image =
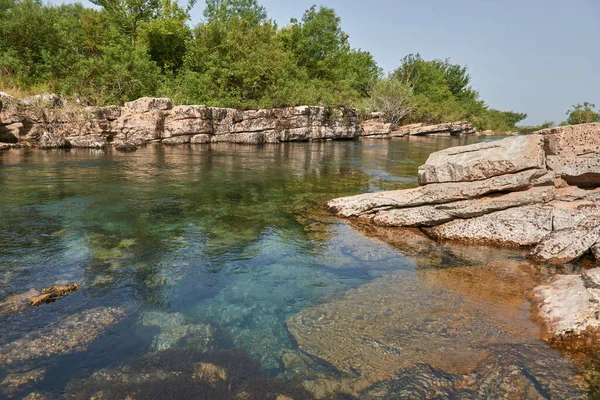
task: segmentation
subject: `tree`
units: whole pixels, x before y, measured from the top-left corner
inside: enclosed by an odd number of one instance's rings
[[[572,125],[595,122],[600,122],[600,113],[593,110],[596,106],[594,104],[587,102],[582,103],[584,104],[577,104],[572,106],[573,108],[572,110],[568,110],[566,114],[568,115],[566,122],[567,125]]]
[[[413,110],[410,101],[412,93],[412,88],[403,82],[397,79],[389,78],[384,78],[376,84],[367,103],[369,110],[374,111],[382,112],[388,122],[396,125],[406,117]]]
[[[256,26],[266,21],[267,17],[266,9],[258,4],[256,0],[206,0],[206,7],[203,14],[207,21],[207,22],[216,21],[230,21],[235,15],[238,19],[246,21],[250,26]]]
[[[138,28],[141,22],[147,22],[152,20],[158,16],[162,9],[163,4],[161,0],[89,0],[94,4],[100,6],[110,17],[111,21],[117,25],[130,39],[132,45],[135,44],[136,37]]]

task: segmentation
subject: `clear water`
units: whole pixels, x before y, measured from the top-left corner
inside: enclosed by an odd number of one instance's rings
[[[350,395],[391,377],[395,371],[424,363],[451,374],[466,374],[475,367],[482,347],[492,345],[535,345],[551,359],[543,369],[552,372],[554,359],[566,359],[541,343],[536,325],[530,321],[525,291],[542,273],[532,267],[515,266],[510,262],[523,259],[521,252],[427,244],[411,244],[410,235],[351,226],[330,215],[323,207],[327,200],[340,196],[417,186],[416,171],[432,151],[478,140],[450,138],[409,139],[287,144],[260,147],[228,145],[185,147],[149,147],[130,154],[85,150],[57,151],[9,151],[0,154],[0,299],[58,283],[81,282],[85,289],[48,305],[0,316],[0,392],[0,396],[23,396],[35,390],[53,398],[86,398],[98,388],[109,398],[125,398],[129,381],[116,390],[108,380],[91,383],[99,371],[112,371],[153,357],[163,368],[196,360],[212,360],[215,365],[254,363],[253,378],[281,386],[280,391],[317,376],[341,380],[351,375],[352,387],[336,387],[330,391]],[[381,325],[382,332],[361,335],[394,344],[396,357],[389,364],[357,352],[356,330]],[[68,321],[75,315],[109,307],[123,311],[119,318],[97,334]],[[75,336],[88,335],[89,341],[80,346],[53,342],[52,332],[66,324]],[[42,370],[42,377],[12,389],[8,389],[8,376]],[[152,397],[174,397],[185,381],[168,388],[141,384],[135,387],[153,387]],[[308,356],[313,364],[302,372],[289,361],[291,354]],[[30,347],[36,337],[55,350],[44,353]],[[1,353],[16,348],[23,355],[11,360],[2,359]],[[380,306],[369,301],[375,293],[392,293],[381,298]],[[314,325],[325,336],[321,337],[304,329]],[[297,398],[315,395],[315,390],[296,394]],[[330,322],[320,324],[323,315],[330,315]],[[395,328],[402,342],[390,337]],[[238,377],[238,385],[252,380]],[[222,391],[205,398],[225,396]]]

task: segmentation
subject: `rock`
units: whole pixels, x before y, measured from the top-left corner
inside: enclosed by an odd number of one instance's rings
[[[42,135],[39,141],[39,148],[44,149],[56,149],[67,148],[72,147],[70,143],[66,138],[61,135],[56,134],[46,131]]]
[[[600,240],[600,218],[596,215],[582,220],[575,226],[571,228],[556,230],[543,239],[533,250],[531,255],[535,260],[552,264],[564,264],[579,258],[589,250],[595,244]]]
[[[221,367],[211,363],[205,363],[201,362],[194,365],[194,372],[193,379],[202,381],[207,382],[213,384],[218,383],[221,381],[227,381],[227,372]]]
[[[114,122],[115,126],[115,131],[119,133],[115,136],[120,140],[127,141],[143,140],[143,142],[161,139],[163,136],[164,128],[165,112],[158,110],[152,110],[145,112],[132,111],[126,108],[118,119]]]
[[[85,137],[81,138],[77,137],[70,137],[69,140],[72,148],[82,148],[97,149],[101,149],[105,148],[108,144],[105,138],[101,138]]]
[[[419,127],[410,128],[409,135],[451,135],[474,134],[476,131],[473,126],[470,122],[459,121],[457,122],[452,122],[444,123],[433,125],[423,125]],[[401,128],[397,130],[401,130],[402,126]]]
[[[553,171],[571,185],[594,187],[600,185],[600,155],[595,154],[587,157],[565,155],[557,156],[551,155],[547,156],[547,165],[549,169]],[[600,137],[600,130],[598,134]]]
[[[600,152],[600,122],[596,123],[591,123],[558,127],[546,129],[536,132],[536,134],[543,135],[546,140],[546,151],[547,155],[569,156],[594,156]]]
[[[480,143],[470,145],[454,147],[432,153],[424,166],[419,167],[419,183],[422,185],[445,182],[468,182],[485,179],[506,174],[514,173],[528,169],[545,169],[544,139],[542,135],[528,135],[508,138],[497,141]]]
[[[105,120],[112,121],[116,120],[120,117],[122,112],[121,107],[117,106],[105,106],[103,107],[97,107],[92,109],[92,113],[94,117],[101,120]]]
[[[24,389],[42,381],[46,375],[46,370],[42,368],[38,368],[31,371],[16,373],[12,373],[5,377],[3,381],[0,384],[0,391],[8,397],[12,397]]]
[[[478,217],[464,220],[459,219],[425,230],[429,235],[439,240],[453,240],[471,244],[479,244],[515,247],[536,245],[553,231],[553,214],[551,208],[538,205],[523,206],[495,212]]]
[[[47,288],[43,288],[40,295],[35,296],[31,298],[28,303],[31,307],[39,306],[39,305],[53,302],[61,298],[69,295],[77,291],[82,289],[81,285],[78,282],[73,284],[63,285],[57,285]]]
[[[60,96],[53,94],[38,94],[21,100],[20,103],[26,106],[33,106],[51,108],[59,108],[64,107],[64,103]]]
[[[0,364],[11,364],[22,361],[36,359],[53,355],[86,350],[88,345],[105,332],[108,327],[120,321],[125,314],[125,310],[121,308],[96,308],[68,316],[51,324],[30,332],[19,338],[0,346]]]
[[[126,102],[124,108],[130,111],[141,113],[151,111],[163,111],[172,109],[173,105],[171,99],[165,98],[158,98],[144,97],[130,102]]]
[[[175,106],[165,118],[165,137],[185,135],[212,134],[213,132],[212,115],[212,108],[204,106],[192,105],[188,106]]]
[[[346,217],[355,217],[367,214],[371,214],[377,211],[395,208],[411,207],[425,205],[446,203],[461,200],[473,199],[490,193],[516,191],[530,188],[532,181],[545,174],[545,170],[533,169],[510,174],[502,175],[479,181],[459,183],[446,183],[432,184],[412,189],[392,191],[379,193],[371,193],[336,199],[329,202],[328,206],[339,215]]]
[[[592,254],[597,262],[600,262],[600,243],[597,243],[593,245],[590,250],[591,250]]]
[[[600,290],[598,285],[600,281],[596,278],[600,272],[600,268],[585,272],[587,279],[595,283],[594,287],[586,287],[583,275],[556,275],[548,284],[536,287],[533,293],[534,302],[537,307],[538,316],[542,319],[544,326],[552,340],[568,340],[597,331],[600,326],[600,310],[598,306],[600,299]]]
[[[211,143],[226,142],[240,144],[260,144],[265,143],[265,134],[262,132],[246,132],[248,133],[226,134],[211,137]]]
[[[193,144],[206,144],[211,142],[211,136],[207,134],[198,134],[200,135],[195,135],[190,139],[190,143]]]
[[[32,392],[23,398],[23,400],[50,400],[50,398],[45,395],[41,393],[36,392]]]
[[[191,138],[192,137],[188,135],[186,136],[178,136],[167,138],[162,140],[162,144],[170,146],[185,144],[191,143],[190,142]]]
[[[361,122],[362,134],[361,136],[378,136],[382,135],[384,136],[389,135],[392,131],[392,124],[387,122],[382,118],[377,118],[375,119],[371,119]]]
[[[429,205],[380,211],[375,214],[373,221],[376,225],[383,226],[409,227],[428,226],[433,226],[448,222],[457,218],[467,219],[481,216],[485,214],[510,208],[540,203],[546,203],[552,200],[556,194],[556,189],[552,187],[537,187],[526,191],[492,195],[472,200],[467,200],[436,205]]]
[[[116,150],[122,152],[135,152],[137,149],[136,144],[135,146],[132,142],[126,141],[122,141],[118,143],[117,143],[115,147]]]
[[[1,302],[0,303],[0,315],[3,315],[22,311],[27,308],[27,304],[29,299],[40,294],[37,290],[32,288],[28,291],[24,293],[10,296]]]

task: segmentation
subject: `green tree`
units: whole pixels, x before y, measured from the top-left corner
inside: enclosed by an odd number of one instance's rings
[[[372,91],[371,96],[367,102],[367,106],[370,111],[382,112],[388,122],[396,125],[409,115],[412,110],[412,106],[410,101],[412,94],[412,88],[405,83],[397,79],[389,78],[385,78],[377,82],[377,83]]]
[[[94,4],[101,7],[109,16],[112,22],[116,24],[121,30],[125,34],[131,39],[132,46],[135,42],[139,25],[143,22],[148,22],[154,19],[161,13],[163,5],[162,0],[89,0]]]
[[[267,17],[266,9],[258,4],[256,0],[206,0],[206,7],[203,14],[208,22],[217,20],[222,22],[229,21],[235,16],[239,19],[243,20],[252,26],[256,26],[266,21]]]
[[[583,104],[577,104],[572,106],[573,108],[572,110],[568,110],[566,114],[568,115],[566,122],[567,125],[572,125],[595,122],[600,122],[600,112],[593,111],[596,105],[588,102],[584,102]]]

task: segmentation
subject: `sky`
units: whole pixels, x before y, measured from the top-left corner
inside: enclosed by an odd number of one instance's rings
[[[287,25],[292,17],[300,19],[305,10],[314,4],[333,8],[341,18],[343,29],[349,34],[351,46],[370,52],[383,71],[389,72],[396,68],[405,55],[419,52],[425,59],[450,58],[451,62],[468,66],[474,88],[478,90],[482,99],[493,108],[527,113],[528,117],[522,124],[539,124],[545,121],[560,122],[567,118],[565,114],[572,105],[588,101],[600,107],[600,0],[259,0],[271,17],[281,26]],[[193,24],[201,21],[205,1],[199,0],[191,14]],[[49,0],[56,4],[62,0]]]

